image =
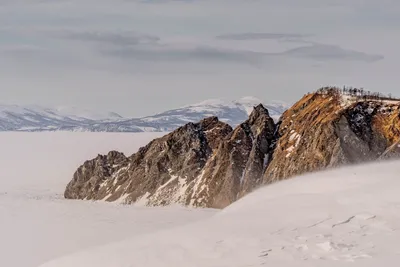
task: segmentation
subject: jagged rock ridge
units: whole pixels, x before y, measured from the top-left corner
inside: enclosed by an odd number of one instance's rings
[[[65,198],[81,198],[97,200],[103,199],[109,201],[122,200],[127,203],[135,202],[141,199],[153,205],[167,205],[175,202],[181,204],[188,205],[186,199],[190,199],[191,189],[207,161],[224,137],[233,130],[230,126],[221,122],[215,116],[203,120],[196,124],[190,123],[161,138],[154,140],[129,158],[118,152],[111,152],[106,156],[99,155],[96,159],[87,162],[78,169],[65,192]]]
[[[150,206],[176,203],[200,207],[225,207],[242,195],[254,185],[260,183],[259,179],[253,180],[255,172],[260,179],[265,167],[266,160],[270,157],[271,152],[270,148],[274,139],[275,125],[267,110],[260,105],[255,107],[249,119],[234,130],[228,125],[219,121],[217,117],[211,117],[203,120],[196,124],[190,123],[161,138],[156,139],[133,155],[129,157],[114,151],[105,156],[100,155],[95,159],[85,162],[75,173],[73,179],[68,185],[65,192],[65,198],[114,201],[118,200],[127,203],[138,202]]]
[[[165,205],[176,203],[198,207],[223,208],[260,186],[307,172],[343,165],[394,157],[400,155],[400,108],[398,100],[379,99],[342,94],[335,87],[306,95],[284,114],[276,125],[262,104],[255,107],[248,120],[233,129],[215,117],[205,119],[196,124],[190,123],[163,137],[155,140],[130,157],[114,151],[105,156],[99,156],[93,160],[85,162],[77,171],[65,192],[65,198],[117,201],[128,203],[138,203],[150,206]]]

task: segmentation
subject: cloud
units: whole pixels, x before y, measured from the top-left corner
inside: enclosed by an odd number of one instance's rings
[[[280,55],[292,57],[306,58],[316,60],[345,60],[352,61],[373,62],[381,60],[385,57],[381,56],[383,55],[369,54],[362,52],[351,50],[345,49],[339,46],[322,44],[316,44],[316,43],[310,46],[305,46],[291,49],[279,54]]]
[[[154,35],[138,33],[130,31],[117,32],[109,31],[78,31],[64,30],[52,31],[47,30],[40,33],[45,36],[49,37],[81,42],[89,44],[96,44],[92,47],[92,51],[96,52],[103,56],[117,58],[125,62],[139,61],[158,62],[219,62],[243,64],[255,66],[261,66],[263,59],[266,55],[265,53],[245,50],[220,48],[198,44],[191,44],[171,43],[163,41],[160,37]]]
[[[310,36],[309,35],[285,33],[252,33],[248,32],[250,33],[245,33],[227,34],[216,36],[217,39],[228,40],[257,40],[268,39],[272,40],[293,39],[300,39],[306,37]]]
[[[240,97],[243,93],[281,99],[296,98],[306,90],[311,90],[321,85],[336,83],[377,89],[382,83],[396,85],[396,66],[400,59],[398,49],[400,42],[398,27],[400,20],[400,1],[386,0],[377,1],[319,0],[195,0],[191,1],[155,0],[0,0],[0,69],[7,88],[0,91],[0,100],[15,102],[21,101],[58,103],[79,101],[97,108],[114,105],[121,113],[151,113],[197,100],[204,97],[210,98],[228,95],[233,98]],[[154,95],[164,94],[170,98],[168,102],[163,96],[155,100]]]
[[[236,50],[222,49],[211,47],[175,47],[171,45],[164,46],[142,48],[132,47],[127,47],[116,49],[102,50],[101,52],[103,55],[115,57],[125,60],[133,60],[157,62],[218,62],[237,63],[258,66],[262,64],[264,53],[255,52],[243,50]]]
[[[41,47],[30,45],[0,45],[0,52],[7,53],[30,53],[43,52],[43,50]]]
[[[92,42],[122,46],[126,46],[144,44],[153,44],[157,43],[160,39],[159,37],[151,35],[141,34],[133,32],[111,32],[89,31],[84,32],[72,31],[60,31],[50,34],[55,37],[63,38],[78,41],[87,42]]]
[[[205,45],[200,42],[190,43],[183,43],[179,41],[167,41],[153,34],[140,33],[133,31],[103,30],[76,30],[45,27],[41,29],[36,28],[14,29],[14,33],[19,33],[19,37],[30,36],[42,40],[51,38],[57,45],[49,45],[45,48],[35,51],[36,46],[22,45],[11,46],[13,51],[9,51],[11,56],[23,58],[30,56],[31,61],[38,57],[42,61],[46,59],[66,64],[78,63],[82,66],[82,60],[86,66],[94,62],[96,69],[101,61],[105,65],[111,67],[106,61],[110,59],[116,59],[121,63],[131,64],[138,61],[152,63],[176,63],[184,65],[188,63],[220,63],[252,66],[256,68],[263,68],[277,64],[287,64],[286,59],[296,59],[300,58],[309,60],[326,62],[337,61],[375,62],[383,59],[383,56],[346,49],[339,46],[317,43],[302,39],[307,35],[297,34],[273,33],[248,33],[221,35],[217,38],[228,40],[244,40],[273,39],[298,42],[304,45],[279,53],[274,53],[253,49],[221,47],[216,44]],[[34,53],[39,55],[33,58]],[[76,46],[77,42],[82,44]]]
[[[284,41],[307,44],[307,46],[303,46],[291,49],[281,53],[269,53],[270,56],[282,56],[296,58],[303,58],[315,60],[346,60],[366,62],[373,62],[381,60],[385,57],[381,55],[371,54],[345,49],[339,46],[317,43],[303,39],[312,35],[288,33],[238,33],[236,34],[230,34],[220,35],[216,37],[216,39],[241,41],[250,40],[263,40],[263,39]]]
[[[297,34],[271,33],[248,33],[225,35],[221,35],[218,37],[226,40],[256,40],[261,39],[294,40],[308,45],[298,47],[279,53],[272,53],[240,49],[230,49],[212,46],[213,45],[205,46],[200,43],[197,44],[185,45],[178,43],[170,43],[163,41],[159,36],[128,31],[82,31],[61,30],[57,31],[47,31],[48,36],[91,44],[92,43],[97,45],[92,47],[93,51],[103,56],[117,58],[126,62],[136,61],[161,62],[220,62],[251,65],[257,67],[265,66],[270,60],[294,58],[300,58],[321,61],[343,61],[374,62],[384,59],[383,55],[371,54],[343,48],[339,46],[312,42],[302,39],[307,35]]]
[[[293,48],[280,53],[272,53],[240,49],[230,49],[218,47],[197,45],[183,46],[178,44],[157,42],[149,43],[145,45],[127,46],[123,45],[109,49],[104,49],[100,48],[99,51],[102,55],[114,57],[127,61],[137,60],[141,61],[160,62],[221,62],[251,65],[259,68],[267,65],[272,62],[278,63],[280,60],[300,58],[317,61],[344,61],[367,62],[375,62],[383,59],[383,55],[371,54],[343,48],[339,46],[309,42],[303,41],[310,45]]]

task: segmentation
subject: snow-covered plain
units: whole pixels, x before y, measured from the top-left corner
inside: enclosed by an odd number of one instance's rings
[[[95,246],[179,225],[208,217],[216,212],[211,210],[200,210],[194,211],[182,208],[152,209],[106,203],[97,203],[81,201],[72,201],[63,199],[63,191],[78,166],[86,160],[115,149],[130,154],[154,138],[163,133],[137,133],[133,134],[121,133],[81,133],[59,132],[46,132],[44,133],[0,133],[0,240],[0,266],[15,267],[35,267],[49,260]]]
[[[175,228],[163,230],[79,252],[41,265],[41,267],[158,267],[162,266],[175,267],[201,267],[292,266],[398,266],[400,259],[400,188],[400,161],[345,168],[312,174],[281,182],[258,190],[210,218]]]
[[[399,161],[352,167],[312,174],[281,182],[258,190],[222,211],[176,208],[148,208],[82,201],[63,200],[62,193],[76,168],[85,160],[114,149],[130,154],[161,133],[141,133],[137,134],[49,132],[45,133],[0,133],[0,164],[1,168],[0,189],[0,266],[17,267],[113,267],[157,266],[184,267],[306,266],[397,266],[400,259],[400,196]]]

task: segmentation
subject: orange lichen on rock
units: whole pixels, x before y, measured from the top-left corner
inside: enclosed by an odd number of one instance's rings
[[[373,121],[373,127],[383,135],[387,141],[389,146],[393,144],[400,141],[400,106],[389,106],[387,112],[383,113],[378,113],[375,117]]]
[[[314,93],[307,94],[291,108],[283,114],[279,128],[279,134],[272,160],[264,175],[264,182],[269,183],[308,172],[346,164],[358,163],[378,159],[394,144],[400,141],[400,115],[399,105],[392,99],[373,98],[363,94],[363,91],[356,89],[357,94],[349,93],[342,93],[341,89],[335,88],[324,88]]]

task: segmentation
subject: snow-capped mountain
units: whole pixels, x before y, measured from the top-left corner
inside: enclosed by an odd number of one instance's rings
[[[262,103],[264,102],[254,97],[245,97],[236,101],[225,101],[218,99],[209,100],[160,113],[155,115],[141,118],[124,118],[116,113],[94,113],[90,111],[73,108],[63,107],[53,109],[34,106],[30,106],[0,105],[0,131],[77,131],[100,132],[152,132],[171,131],[189,122],[196,122],[206,117],[214,116],[218,116],[220,120],[229,124],[235,126],[246,120],[255,105]],[[280,102],[272,102],[264,106],[269,110],[271,117],[277,120],[280,116],[289,106]]]
[[[253,107],[263,102],[262,100],[252,97],[245,97],[239,100],[230,102],[216,99],[207,100],[199,103],[172,110],[147,118],[142,119],[149,121],[156,119],[169,118],[173,117],[173,118],[188,122],[189,121],[198,121],[206,117],[213,116],[218,116],[220,120],[225,122],[233,126],[235,126],[243,122],[249,116],[253,109]],[[289,107],[285,104],[276,101],[263,105],[269,110],[271,117],[278,120],[281,114]]]
[[[44,131],[67,130],[74,131],[79,130],[83,131],[88,130],[90,125],[95,124],[100,122],[115,121],[122,118],[121,116],[115,113],[94,113],[87,110],[82,110],[75,108],[67,108],[63,107],[51,109],[52,108],[45,108],[37,106],[0,105],[0,131]]]
[[[82,109],[74,107],[64,106],[60,106],[55,109],[55,111],[59,114],[64,116],[71,117],[78,119],[87,119],[97,121],[110,121],[122,119],[124,118],[119,114],[115,112],[95,112],[91,110],[87,109]]]

